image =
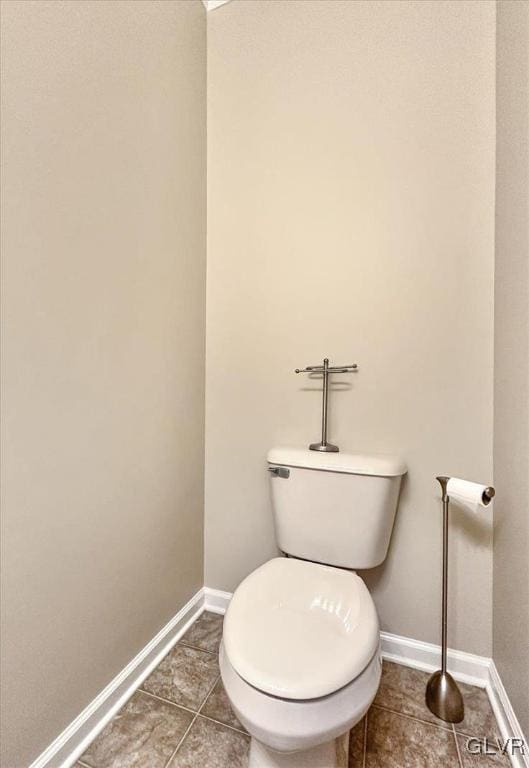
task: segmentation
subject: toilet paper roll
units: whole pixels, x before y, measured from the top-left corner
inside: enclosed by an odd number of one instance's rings
[[[488,487],[477,483],[457,478],[449,478],[447,485],[447,494],[449,498],[457,502],[465,508],[475,513],[481,508],[485,507],[490,503],[491,499],[487,493]]]

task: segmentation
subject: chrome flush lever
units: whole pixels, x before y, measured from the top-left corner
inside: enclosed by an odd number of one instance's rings
[[[284,479],[288,479],[290,474],[290,470],[286,467],[275,466],[271,467],[268,467],[268,471],[272,474],[279,477]]]

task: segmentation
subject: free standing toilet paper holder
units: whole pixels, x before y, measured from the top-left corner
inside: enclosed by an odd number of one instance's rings
[[[447,485],[450,478],[445,476],[440,476],[436,478],[441,484],[443,513],[443,553],[442,576],[442,650],[441,669],[432,674],[428,682],[426,690],[426,704],[432,713],[446,722],[458,723],[464,719],[464,704],[462,695],[456,682],[447,670],[447,597],[448,575],[448,533],[449,511],[449,497],[447,493]],[[482,500],[486,506],[491,501],[495,494],[495,489],[489,486],[484,489]]]

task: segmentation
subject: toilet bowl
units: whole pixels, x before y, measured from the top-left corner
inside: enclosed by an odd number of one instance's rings
[[[275,766],[283,768],[330,768],[347,765],[349,731],[364,715],[375,697],[381,674],[378,619],[372,599],[362,580],[354,572],[290,558],[274,558],[249,575],[235,591],[226,615],[219,657],[222,678],[227,695],[238,718],[251,735],[250,766]]]
[[[378,619],[374,604],[366,586],[353,569],[376,567],[387,555],[405,465],[398,457],[337,453],[323,453],[297,448],[274,448],[267,454],[277,545],[287,556],[272,559],[248,575],[236,589],[226,614],[219,656],[222,681],[234,711],[251,736],[250,768],[345,768],[348,763],[348,732],[367,712],[377,692],[381,674]]]

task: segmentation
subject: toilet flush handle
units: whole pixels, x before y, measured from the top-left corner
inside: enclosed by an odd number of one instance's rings
[[[280,477],[284,479],[288,479],[290,474],[289,468],[285,467],[277,466],[272,467],[268,467],[268,471],[272,474],[276,476]]]

